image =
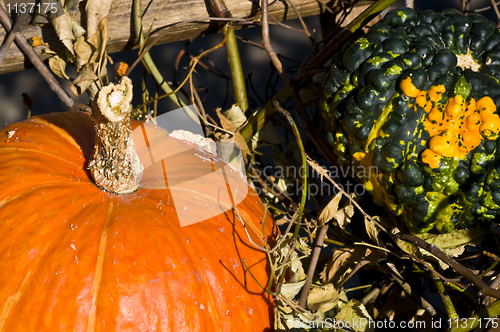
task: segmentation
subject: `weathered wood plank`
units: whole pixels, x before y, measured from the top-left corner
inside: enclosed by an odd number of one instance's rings
[[[143,30],[147,31],[154,20],[153,37],[160,32],[161,28],[175,23],[214,16],[210,14],[204,0],[166,0],[162,7],[163,0],[142,0],[142,7],[144,11],[143,20]],[[107,45],[108,53],[118,52],[136,47],[136,37],[133,32],[131,14],[132,0],[114,0],[108,19],[109,25],[109,41]],[[217,32],[216,26],[205,23],[192,23],[179,26],[175,28],[161,39],[160,43],[166,43],[196,37],[204,34]],[[252,1],[246,0],[225,0],[226,5],[235,18],[258,18],[260,11]],[[0,74],[24,69],[31,66],[14,44],[9,50],[8,54],[0,69]],[[41,38],[43,42],[50,44],[59,43],[51,25],[40,27],[30,25],[21,30],[27,40],[36,36]],[[270,14],[279,21],[297,18],[295,11],[283,1],[274,1],[269,8]],[[292,0],[295,6],[303,17],[319,14],[321,10],[321,6],[317,0]],[[71,14],[78,23],[81,18],[80,9],[71,10]],[[43,59],[48,57],[44,52],[45,46],[34,48]],[[0,27],[0,41],[5,38],[5,30]]]

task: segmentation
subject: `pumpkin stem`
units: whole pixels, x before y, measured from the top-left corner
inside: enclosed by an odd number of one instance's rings
[[[93,155],[89,165],[91,176],[97,185],[107,191],[117,194],[126,194],[131,193],[138,189],[143,172],[143,166],[140,162],[134,145],[130,123],[131,103],[133,94],[132,83],[128,77],[123,77],[119,84],[109,84],[101,89],[93,103],[92,114],[96,135]]]

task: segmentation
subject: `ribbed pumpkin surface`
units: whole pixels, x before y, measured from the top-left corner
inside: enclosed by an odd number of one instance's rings
[[[324,84],[321,111],[329,123],[329,140],[341,165],[355,168],[355,172],[378,204],[387,206],[392,213],[402,216],[408,229],[413,232],[425,232],[434,229],[440,232],[449,232],[456,228],[473,226],[477,223],[489,223],[500,214],[500,153],[498,136],[500,132],[500,120],[497,109],[500,104],[500,33],[495,24],[478,15],[464,15],[454,10],[437,13],[427,11],[417,14],[410,8],[401,8],[389,12],[383,20],[374,25],[366,36],[355,41],[334,59],[334,64]]]
[[[245,259],[253,274],[263,286],[267,283],[268,276],[266,255],[251,244],[242,225],[231,210],[204,221],[181,228],[169,189],[141,189],[130,195],[115,195],[100,190],[89,179],[86,166],[93,147],[94,132],[90,117],[77,112],[52,114],[31,119],[5,127],[0,134],[0,331],[215,331],[267,331],[272,324],[272,301],[245,270],[241,260]],[[262,245],[260,224],[264,209],[258,197],[250,189],[248,196],[237,207],[254,242]],[[174,162],[179,166],[168,174],[169,183],[185,177],[191,177],[199,165],[192,159],[184,161],[181,153]],[[203,204],[216,208],[220,202],[206,198],[200,202],[201,208],[183,211],[197,219],[203,217]],[[185,149],[186,143],[163,136],[162,146],[170,151]],[[183,198],[186,206],[193,207],[195,194],[186,192]],[[273,230],[270,218],[265,225],[266,236],[270,236]]]

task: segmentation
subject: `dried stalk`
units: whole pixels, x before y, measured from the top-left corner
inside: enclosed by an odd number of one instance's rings
[[[102,88],[94,101],[92,116],[96,133],[95,145],[93,155],[89,164],[89,169],[92,177],[97,185],[107,191],[117,194],[130,194],[139,188],[139,184],[143,171],[143,167],[135,150],[130,123],[131,103],[133,95],[132,82],[128,77],[123,77],[119,85],[111,84]]]

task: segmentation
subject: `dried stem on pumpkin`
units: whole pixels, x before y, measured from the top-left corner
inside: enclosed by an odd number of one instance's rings
[[[143,171],[143,167],[138,158],[132,136],[132,132],[130,124],[131,103],[133,95],[132,82],[128,77],[123,77],[119,85],[111,84],[102,88],[94,101],[92,114],[96,135],[94,151],[89,166],[90,173],[96,184],[105,190],[117,194],[127,194],[138,190]]]

